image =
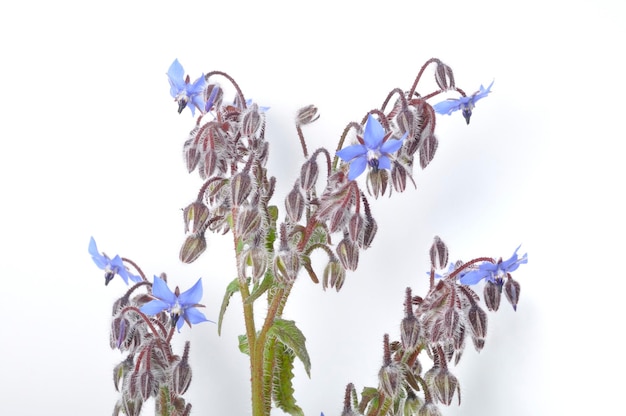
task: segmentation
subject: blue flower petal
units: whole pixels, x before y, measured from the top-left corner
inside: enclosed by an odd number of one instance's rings
[[[165,310],[170,308],[169,304],[158,299],[155,299],[143,305],[140,309],[141,312],[147,315],[154,315],[159,313]]]
[[[182,90],[185,88],[184,75],[184,70],[182,66],[176,58],[168,70],[167,74],[171,87],[170,93],[174,98]]]
[[[350,164],[350,167],[348,177],[349,180],[354,180],[365,171],[367,164],[367,159],[364,155],[360,157],[354,158]]]
[[[406,132],[402,139],[398,140],[394,139],[390,139],[383,143],[381,147],[380,148],[380,152],[384,154],[390,154],[394,153],[398,150],[399,150],[403,143],[404,138],[408,135],[407,134]]]
[[[186,320],[190,322],[192,324],[197,324],[203,322],[212,322],[205,317],[205,315],[196,308],[190,308],[188,309],[187,309],[184,315],[185,315]]]
[[[181,294],[178,299],[180,305],[187,305],[192,306],[200,302],[201,298],[202,298],[203,290],[202,286],[201,279],[197,279],[199,280],[189,289]]]
[[[436,104],[433,107],[436,113],[449,115],[453,112],[458,110],[461,108],[461,104],[459,100],[453,99],[449,99]]]
[[[109,263],[109,260],[98,251],[96,243],[93,237],[91,237],[89,245],[89,252],[91,255],[94,262],[99,268],[105,270]]]
[[[380,146],[385,135],[385,131],[381,123],[369,113],[363,137],[363,139],[368,149],[378,149]]]
[[[154,275],[154,282],[152,288],[152,295],[157,298],[171,305],[175,304],[177,299],[173,292],[169,288],[164,280]]]
[[[390,161],[388,157],[384,155],[383,155],[378,158],[378,168],[379,170],[383,170],[384,169],[389,170],[391,167]]]
[[[461,284],[468,285],[474,285],[487,276],[485,272],[480,270],[473,270],[461,276],[459,280]]]
[[[355,158],[365,156],[367,153],[367,147],[363,145],[359,144],[354,144],[338,151],[336,153],[343,161],[348,162]]]

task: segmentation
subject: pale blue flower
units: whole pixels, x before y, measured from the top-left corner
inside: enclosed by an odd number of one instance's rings
[[[517,252],[521,246],[521,244],[515,251],[511,258],[505,261],[501,260],[495,264],[490,262],[484,262],[479,265],[478,269],[469,272],[462,276],[459,280],[461,284],[472,285],[477,283],[484,279],[497,284],[497,280],[501,281],[507,274],[516,270],[520,264],[526,264],[528,261],[527,252],[520,258],[518,258]]]
[[[392,133],[386,133],[379,121],[370,114],[367,121],[362,139],[359,137],[359,142],[364,144],[354,144],[338,151],[337,154],[342,160],[350,164],[348,179],[352,180],[356,178],[365,171],[367,164],[375,170],[391,168],[390,156],[398,150],[402,146],[403,140],[407,137],[407,132],[400,140],[394,139],[389,139]]]
[[[179,104],[178,112],[181,113],[187,106],[195,116],[195,108],[198,108],[202,113],[205,109],[204,94],[204,90],[206,86],[206,82],[204,74],[191,84],[189,76],[184,77],[184,69],[177,59],[171,65],[167,73],[170,86],[170,93]]]
[[[203,313],[195,308],[204,306],[198,303],[201,299],[203,293],[201,279],[198,280],[194,286],[181,294],[178,287],[172,292],[165,281],[155,275],[152,290],[152,295],[155,299],[145,304],[140,308],[141,312],[150,315],[154,315],[166,310],[169,313],[172,320],[172,325],[176,325],[179,332],[185,321],[191,328],[191,325],[207,321],[212,322],[207,319]]]
[[[467,124],[469,124],[471,115],[476,102],[477,101],[487,96],[490,92],[491,86],[493,85],[493,81],[486,90],[481,84],[480,90],[468,97],[460,97],[456,99],[448,99],[439,103],[434,105],[433,107],[436,112],[440,114],[450,114],[461,109]]]
[[[134,275],[127,270],[120,256],[118,254],[112,259],[105,254],[98,251],[96,243],[93,237],[91,237],[88,250],[91,255],[94,262],[99,268],[105,271],[105,285],[107,285],[117,273],[124,281],[127,285],[129,279],[135,282],[139,282],[143,279],[139,276]]]

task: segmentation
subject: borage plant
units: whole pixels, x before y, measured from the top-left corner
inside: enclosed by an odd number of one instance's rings
[[[369,110],[360,121],[347,124],[334,153],[322,147],[309,153],[302,129],[319,118],[316,106],[301,107],[296,116],[296,129],[302,149],[304,163],[282,205],[283,213],[272,202],[276,181],[265,168],[271,149],[265,137],[265,108],[247,99],[232,76],[215,70],[192,82],[176,59],[167,73],[179,114],[187,108],[199,114],[183,148],[187,170],[199,174],[203,182],[195,199],[183,211],[186,236],[179,255],[183,263],[195,262],[206,249],[206,232],[232,234],[237,277],[228,283],[217,321],[218,334],[231,298],[238,293],[243,305],[245,331],[239,338],[239,349],[250,358],[252,415],[269,415],[273,405],[294,416],[303,414],[295,399],[292,383],[294,361],[301,360],[308,375],[312,364],[300,328],[282,314],[297,277],[305,275],[323,288],[342,289],[349,271],[357,270],[360,252],[371,246],[378,229],[369,198],[406,190],[408,180],[414,185],[413,172],[416,157],[422,170],[434,159],[438,143],[435,133],[436,113],[450,114],[460,109],[468,124],[476,102],[490,93],[492,84],[469,96],[456,85],[451,68],[437,59],[430,59],[423,65],[409,90],[392,89],[379,109]],[[399,339],[393,342],[387,334],[383,336],[383,358],[377,387],[364,387],[359,396],[352,382],[346,387],[342,415],[439,415],[438,404],[450,405],[455,395],[460,402],[459,382],[448,367],[460,361],[468,336],[477,350],[482,350],[487,332],[487,315],[473,286],[484,280],[483,297],[488,310],[497,311],[503,291],[514,309],[518,305],[520,285],[510,274],[528,260],[526,254],[518,258],[517,249],[508,261],[482,256],[467,262],[448,262],[448,247],[436,236],[430,251],[429,292],[422,298],[406,289]],[[202,280],[183,292],[169,289],[166,275],[155,276],[151,284],[141,269],[129,259],[101,254],[92,238],[88,249],[96,265],[105,271],[105,284],[116,275],[135,284],[113,305],[110,345],[128,355],[114,368],[114,386],[121,394],[112,414],[138,415],[148,398],[155,398],[155,414],[164,416],[189,415],[192,406],[182,398],[191,381],[188,341],[181,356],[174,353],[170,340],[186,323],[190,326],[209,321],[201,311]],[[417,92],[417,86],[427,66],[433,65],[437,90],[424,95]],[[310,259],[314,251],[325,253],[326,263],[319,277]],[[234,87],[235,97],[229,101],[216,78],[224,79]],[[431,106],[429,100],[447,91],[460,95]],[[262,320],[255,321],[255,313],[266,312]],[[428,355],[429,369],[425,370],[423,357]],[[365,172],[365,189],[358,180]]]

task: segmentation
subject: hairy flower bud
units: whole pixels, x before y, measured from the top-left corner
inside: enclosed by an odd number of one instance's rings
[[[357,269],[359,257],[359,250],[356,244],[350,241],[346,237],[336,246],[336,252],[338,257],[345,269],[353,271]]]
[[[472,332],[476,337],[481,338],[485,338],[487,333],[487,314],[477,304],[473,304],[468,311],[467,316]]]
[[[313,105],[308,105],[301,108],[297,111],[296,120],[296,125],[304,125],[309,124],[317,120],[320,116],[318,113],[318,109]]]
[[[507,298],[513,307],[514,310],[516,310],[519,299],[520,289],[520,284],[509,276],[504,284],[504,291]]]
[[[424,139],[421,145],[419,154],[420,158],[420,165],[422,169],[425,169],[429,163],[433,160],[435,154],[438,146],[438,141],[434,134],[431,134]]]
[[[190,138],[191,139],[186,140],[183,147],[183,154],[186,164],[189,173],[191,173],[197,166],[200,159],[200,153],[196,147],[194,139]]]
[[[418,319],[412,314],[410,316],[406,316],[402,319],[401,323],[400,332],[401,341],[403,346],[406,350],[413,350],[419,345],[421,332],[421,325]]]
[[[488,280],[484,287],[484,297],[485,303],[489,311],[497,311],[499,308],[501,296],[501,286]]]
[[[124,414],[128,416],[140,416],[143,402],[140,398],[134,398],[123,397],[121,404],[121,409]]]
[[[245,276],[245,269],[247,266],[251,266],[252,278],[255,283],[264,275],[268,264],[268,254],[267,250],[264,246],[255,244],[241,252],[241,260],[238,262],[241,268],[239,274],[241,277]]]
[[[366,223],[364,217],[359,213],[353,213],[348,223],[348,235],[351,241],[355,243],[360,244],[363,238],[363,234],[365,229]]]
[[[243,208],[240,209],[236,220],[235,229],[238,236],[243,240],[247,240],[254,236],[259,230],[262,220],[259,210],[255,208]]]
[[[231,184],[231,199],[234,206],[239,206],[243,205],[246,199],[252,190],[252,181],[249,174],[246,172],[241,172],[234,175],[231,179],[230,186]]]
[[[141,370],[138,375],[139,392],[144,402],[145,401],[152,396],[156,395],[157,388],[157,384],[154,375],[151,371]]]
[[[242,136],[247,137],[253,137],[263,130],[265,124],[265,120],[264,115],[259,109],[258,105],[254,103],[249,107],[242,113],[241,120],[241,132]]]
[[[391,179],[393,187],[397,192],[402,192],[406,189],[406,185],[408,173],[405,167],[400,163],[397,160],[393,162],[391,170]]]
[[[398,394],[403,383],[404,375],[401,364],[395,361],[393,361],[387,365],[383,365],[380,370],[378,375],[380,387],[385,394],[394,399]]]
[[[273,268],[274,275],[277,280],[283,283],[288,284],[294,282],[298,274],[301,265],[298,253],[293,250],[281,250],[276,255],[274,259]]]
[[[448,406],[450,405],[454,396],[455,392],[458,392],[458,399],[460,405],[460,387],[457,378],[446,368],[442,368],[435,376],[433,380],[434,390],[437,399]]]
[[[187,390],[190,384],[192,376],[191,369],[187,359],[184,356],[183,359],[177,363],[174,367],[172,374],[172,388],[174,392],[179,395],[184,394]]]
[[[432,244],[430,250],[430,255],[431,267],[437,270],[440,270],[446,268],[448,261],[448,249],[446,245],[439,236],[435,236]]]
[[[205,111],[209,113],[213,107],[218,108],[220,107],[223,100],[223,91],[219,84],[209,84],[204,92],[205,107]]]
[[[292,189],[287,196],[285,200],[285,206],[287,215],[290,220],[295,223],[300,220],[304,211],[305,201],[303,196],[297,183]]]
[[[324,290],[330,285],[331,288],[335,288],[338,293],[343,285],[346,276],[346,272],[344,268],[336,258],[330,260],[327,264],[324,270],[323,275],[323,288]]]
[[[447,65],[441,62],[437,62],[437,66],[435,72],[435,80],[439,88],[443,91],[455,88],[455,82],[453,73],[451,68]]]
[[[192,203],[183,210],[185,233],[191,232],[193,233],[204,232],[205,227],[210,213],[209,209],[204,203],[196,201]]]
[[[179,259],[184,263],[189,264],[193,262],[205,251],[207,246],[206,241],[204,234],[190,234],[185,240],[181,248],[179,255]]]
[[[370,194],[374,196],[374,198],[378,198],[379,195],[384,195],[386,191],[389,179],[387,170],[383,169],[370,169],[367,175],[367,179],[366,183]]]
[[[317,162],[313,158],[309,158],[301,167],[300,179],[300,185],[304,191],[308,191],[312,189],[317,181],[319,169]]]

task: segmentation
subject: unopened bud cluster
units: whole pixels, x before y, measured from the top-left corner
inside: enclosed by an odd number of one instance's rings
[[[384,335],[383,364],[379,372],[379,388],[364,388],[359,406],[360,414],[365,415],[382,408],[377,414],[398,414],[441,415],[438,404],[450,405],[455,398],[460,403],[460,382],[449,368],[450,364],[458,364],[463,354],[468,337],[478,352],[483,348],[487,333],[487,314],[480,304],[480,298],[470,286],[461,282],[463,276],[470,272],[497,269],[499,264],[506,264],[505,268],[516,268],[513,264],[526,263],[526,254],[520,260],[515,253],[511,260],[497,262],[490,258],[479,258],[467,263],[459,262],[448,265],[448,247],[436,236],[430,250],[431,270],[431,286],[425,298],[413,296],[411,289],[407,288],[404,301],[405,315],[400,324],[400,341],[390,342],[388,334]],[[499,277],[494,277],[495,283],[488,279],[485,285],[485,302],[489,310],[495,311],[494,302],[499,301],[499,296],[494,295],[502,290],[503,285],[496,282]],[[432,361],[432,365],[425,373],[419,355],[423,351]],[[519,284],[511,278],[510,273],[506,273],[512,287],[511,291],[519,295]],[[448,269],[443,275],[437,275],[434,270]],[[516,307],[518,298],[511,304]]]

